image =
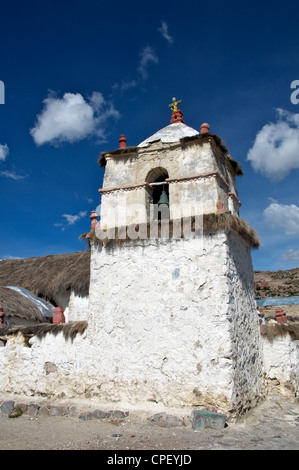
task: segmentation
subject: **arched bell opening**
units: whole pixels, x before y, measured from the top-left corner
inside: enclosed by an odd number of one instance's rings
[[[149,189],[148,208],[148,215],[151,220],[156,220],[169,219],[169,185],[167,181],[166,181],[169,177],[167,170],[161,167],[159,167],[151,170],[147,175],[146,182],[149,183],[150,191]]]

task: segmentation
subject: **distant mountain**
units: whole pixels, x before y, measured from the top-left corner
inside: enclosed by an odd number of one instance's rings
[[[255,288],[256,298],[279,297],[287,297],[299,295],[299,268],[296,268],[288,270],[268,271],[255,271],[254,274]]]

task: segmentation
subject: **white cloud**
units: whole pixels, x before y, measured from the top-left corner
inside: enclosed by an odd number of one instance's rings
[[[137,87],[138,84],[136,80],[124,79],[126,80],[123,80],[119,83],[115,83],[112,87],[113,90],[118,90],[122,93],[125,92],[130,89]]]
[[[2,170],[4,171],[0,171],[0,176],[2,176],[16,180],[19,180],[27,177],[29,175],[25,174],[21,175],[22,174],[17,174],[16,172],[7,170]]]
[[[25,174],[22,174],[18,173],[13,170],[9,170],[5,169],[7,170],[1,170],[0,173],[0,177],[3,176],[7,178],[13,179],[16,180],[20,180],[27,177],[29,175]],[[7,144],[1,145],[0,143],[0,161],[4,162],[6,159],[9,153],[9,148]]]
[[[55,223],[54,226],[58,227],[62,227],[62,231],[63,230],[65,229],[65,225],[69,226],[70,225],[74,225],[77,221],[86,216],[87,212],[85,211],[80,211],[79,213],[74,215],[72,214],[64,214],[61,216],[65,218],[65,223]]]
[[[101,140],[105,140],[106,122],[110,117],[116,119],[121,116],[111,103],[107,103],[103,96],[100,92],[93,92],[87,102],[80,93],[65,93],[61,99],[51,93],[44,101],[44,107],[41,112],[37,117],[37,122],[30,132],[36,144],[41,145],[48,143],[56,145],[56,144],[66,142],[72,143],[84,139],[88,137],[95,136]]]
[[[140,61],[138,66],[138,70],[141,75],[141,76],[145,81],[148,77],[148,68],[151,63],[158,63],[158,59],[155,53],[151,47],[147,46],[141,51],[140,56]]]
[[[142,49],[139,55],[139,60],[137,65],[137,69],[138,75],[135,80],[127,77],[119,82],[114,83],[112,86],[112,90],[115,91],[117,90],[123,93],[131,89],[138,87],[143,81],[148,79],[149,72],[149,68],[151,64],[157,64],[159,61],[157,56],[155,52],[152,47],[148,45]]]
[[[291,261],[299,261],[299,249],[289,249],[282,257],[284,260]]]
[[[257,135],[253,146],[248,153],[247,158],[251,163],[254,169],[263,173],[273,181],[279,181],[288,175],[291,170],[299,168],[299,114],[295,114],[281,109],[277,109],[277,122],[266,124]]]
[[[169,34],[168,30],[168,26],[166,22],[164,21],[162,21],[161,25],[158,29],[159,31],[169,44],[172,44],[174,41],[173,37]]]
[[[137,84],[136,80],[123,80],[121,83],[120,87],[121,91],[125,91],[129,89],[133,88],[137,86]]]
[[[68,214],[64,214],[61,216],[65,218],[68,225],[72,225],[76,222],[82,218],[86,216],[87,212],[85,211],[80,211],[79,213],[75,215]]]
[[[0,161],[4,161],[5,160],[9,153],[9,149],[7,145],[7,144],[2,145],[1,143],[0,145]]]
[[[265,221],[271,228],[276,229],[281,231],[287,235],[294,236],[299,236],[299,207],[294,204],[288,205],[281,204],[275,203],[271,203],[264,211],[264,217]]]

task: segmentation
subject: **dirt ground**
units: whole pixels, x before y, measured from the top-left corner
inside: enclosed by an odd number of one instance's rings
[[[151,451],[156,457],[166,451],[172,455],[176,450],[195,457],[197,450],[299,450],[299,404],[293,399],[284,399],[278,396],[270,396],[253,410],[248,413],[242,420],[235,423],[228,423],[226,427],[221,429],[203,429],[198,432],[193,431],[188,413],[182,416],[176,415],[184,419],[184,426],[162,427],[149,419],[153,410],[130,411],[127,417],[123,420],[91,419],[83,420],[78,417],[62,416],[31,416],[25,413],[17,418],[10,418],[6,415],[0,415],[0,450],[107,450],[103,455],[104,460],[127,454],[119,451],[128,451],[130,455],[134,455],[134,451]],[[156,461],[152,464],[161,463]]]
[[[294,319],[292,320],[298,322],[299,320],[299,305],[284,305],[281,307],[285,312],[287,316],[288,317]],[[266,320],[270,318],[275,318],[275,314],[276,310],[279,307],[275,306],[265,306],[267,307],[262,307],[265,317]]]

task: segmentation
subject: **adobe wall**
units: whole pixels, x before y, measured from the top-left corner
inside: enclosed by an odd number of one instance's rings
[[[71,290],[69,301],[66,311],[64,313],[67,321],[77,321],[88,320],[89,302],[89,295],[82,295],[78,293],[73,290]]]
[[[227,319],[231,324],[231,337],[232,351],[230,359],[234,365],[234,382],[232,402],[237,409],[240,406],[245,408],[254,406],[257,402],[263,392],[263,361],[259,328],[259,321],[257,313],[254,286],[254,276],[251,257],[250,247],[246,244],[240,242],[240,237],[232,232],[227,239],[227,247],[229,255],[227,260],[228,302]]]
[[[0,349],[0,365],[1,369],[0,380],[0,392],[7,394],[20,394],[26,396],[69,397],[69,398],[84,397],[89,389],[90,383],[88,379],[88,364],[85,352],[86,343],[85,339],[86,334],[79,334],[72,340],[66,339],[62,333],[55,335],[49,333],[41,339],[34,335],[28,342],[22,334],[8,336],[6,345]]]
[[[48,334],[42,339],[34,337],[29,341],[31,348],[26,344],[22,335],[10,335],[5,346],[0,340],[0,364],[1,368],[0,381],[0,393],[13,396],[15,394],[27,397],[63,398],[68,399],[82,399],[109,406],[116,403],[133,407],[146,407],[152,402],[147,402],[149,390],[144,393],[144,397],[138,402],[130,402],[130,394],[123,393],[122,403],[119,399],[119,393],[115,393],[113,385],[104,382],[97,359],[103,355],[96,344],[92,344],[86,339],[87,331],[82,335],[78,334],[73,341],[65,339],[62,333],[56,335]],[[299,341],[293,341],[288,334],[284,336],[277,336],[270,341],[267,337],[261,335],[261,353],[263,357],[263,371],[266,381],[265,392],[271,393],[277,393],[294,398],[298,392],[298,367]],[[222,401],[220,396],[218,402],[212,401],[217,410],[221,409]],[[219,359],[222,363],[226,359],[213,356],[211,360],[211,365]],[[162,400],[158,402],[159,410],[167,407]],[[193,399],[190,402],[180,406],[192,407]],[[205,403],[211,405],[208,399],[204,399]],[[109,396],[110,391],[114,392]]]
[[[228,167],[222,161],[214,146],[208,139],[200,143],[191,143],[183,146],[179,143],[165,145],[160,142],[153,143],[147,148],[138,150],[138,153],[109,157],[108,155],[103,184],[101,204],[101,224],[103,229],[117,226],[128,225],[132,223],[145,223],[149,217],[147,206],[149,191],[145,184],[147,175],[156,168],[164,168],[168,173],[170,182],[169,187],[170,215],[171,219],[181,216],[184,206],[192,206],[190,215],[216,212],[216,204],[219,199],[224,202],[226,210],[230,210],[233,214],[238,215],[239,211],[239,204],[235,179]],[[228,198],[228,193],[233,193],[234,197],[229,205]],[[118,220],[126,215],[127,219]]]
[[[151,240],[104,248],[97,246],[92,247],[91,268],[89,331],[97,348],[105,353],[99,359],[106,386],[100,389],[117,400],[130,398],[132,402],[155,401],[171,406],[212,405],[223,411],[236,407],[240,410],[256,403],[261,391],[262,372],[259,354],[258,327],[252,280],[250,250],[243,248],[244,243],[237,237],[230,243],[226,235],[219,233],[205,236],[201,245],[198,240]],[[236,250],[236,255],[232,256],[229,250]],[[234,272],[230,273],[234,262]]]
[[[264,372],[269,385],[274,384],[276,389],[282,393],[287,395],[290,394],[294,396],[298,393],[299,387],[299,341],[292,339],[288,333],[284,335],[278,335],[271,339],[264,335],[261,336],[261,349],[263,354]]]
[[[102,247],[93,245],[91,257],[91,276],[88,326],[83,335],[79,334],[72,340],[66,340],[62,334],[48,334],[40,340],[35,336],[29,340],[29,348],[21,335],[10,337],[5,347],[0,348],[0,392],[5,393],[17,393],[29,396],[37,395],[76,398],[94,398],[100,403],[115,403],[140,407],[153,403],[168,407],[214,406],[220,412],[227,412],[232,409],[237,413],[255,404],[261,393],[261,366],[259,354],[257,315],[252,303],[252,288],[249,253],[238,237],[229,237],[220,233],[205,236],[201,245],[198,240],[151,240],[140,242],[126,242],[126,246]]]
[[[51,297],[57,306],[61,306],[63,309],[66,322],[87,320],[88,316],[89,296],[80,294],[74,290],[67,291],[62,288]]]

